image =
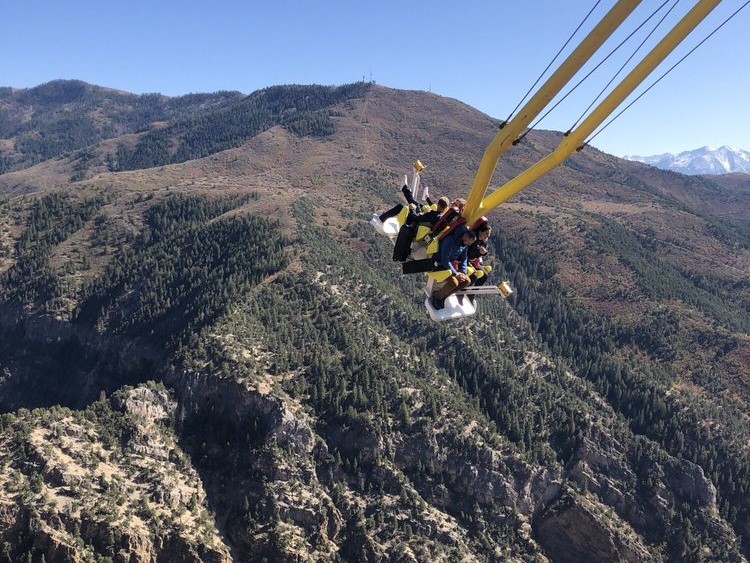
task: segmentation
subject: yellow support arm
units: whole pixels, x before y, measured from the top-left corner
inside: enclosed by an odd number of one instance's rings
[[[633,91],[690,33],[722,0],[700,0],[586,118],[578,127],[570,132],[553,152],[496,190],[481,202],[480,210],[467,217],[469,224],[483,212],[487,212],[498,206],[517,193],[560,164],[578,148],[585,140]]]
[[[463,214],[468,217],[481,216],[478,210],[500,157],[531,122],[549,103],[632,12],[643,0],[619,0],[521,109],[496,135],[486,149],[481,160],[466,203]]]

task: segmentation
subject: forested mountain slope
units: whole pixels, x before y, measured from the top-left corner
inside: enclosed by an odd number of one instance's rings
[[[237,102],[245,96],[237,92],[223,92],[211,94],[194,94],[171,98],[157,94],[139,95],[104,88],[73,80],[57,80],[29,89],[0,88],[0,173],[23,168],[124,134],[144,131],[166,121],[202,115]],[[84,161],[91,156],[88,152],[84,152]]]
[[[371,213],[400,201],[400,178],[416,156],[429,166],[422,176],[434,195],[463,196],[497,122],[459,102],[430,94],[357,84],[344,87],[272,87],[196,115],[192,110],[137,133],[90,144],[49,160],[0,175],[0,385],[1,425],[0,560],[93,561],[330,561],[745,561],[750,548],[748,385],[750,374],[750,231],[725,211],[750,208],[748,191],[644,167],[587,148],[492,215],[493,280],[509,278],[517,293],[508,301],[484,299],[477,316],[457,323],[433,324],[421,306],[421,279],[401,276],[386,241],[377,238],[366,221]],[[502,161],[492,183],[511,177],[554,146],[558,132],[533,132]]]

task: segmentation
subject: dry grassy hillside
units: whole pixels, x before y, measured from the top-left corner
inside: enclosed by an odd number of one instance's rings
[[[104,469],[116,475],[125,499],[113,519],[139,510],[164,526],[146,552],[190,553],[191,560],[507,561],[613,561],[742,561],[750,541],[745,493],[750,485],[745,437],[750,435],[750,232],[740,219],[750,206],[743,178],[709,180],[680,176],[619,159],[588,147],[490,215],[496,281],[510,277],[517,294],[507,302],[486,300],[473,320],[437,325],[426,320],[416,278],[403,278],[386,242],[374,236],[367,222],[371,214],[401,201],[400,182],[416,157],[428,166],[421,176],[433,195],[465,196],[485,147],[497,130],[497,121],[456,100],[373,85],[364,93],[325,109],[326,135],[301,135],[288,125],[272,125],[232,148],[177,164],[110,172],[113,152],[138,147],[153,131],[186,133],[166,122],[85,148],[85,169],[78,151],[0,175],[0,274],[25,283],[5,283],[0,330],[14,345],[0,346],[2,406],[88,403],[126,383],[163,380],[169,389],[139,386],[92,407],[128,424],[107,451],[81,443],[81,435],[106,432],[101,420],[85,424],[66,411],[7,414],[0,438],[10,445],[21,428],[20,448],[41,448],[39,439],[53,432],[74,433],[45,451],[46,470],[16,452],[0,460],[24,474],[3,482],[6,503],[24,505],[32,485],[53,500],[67,493],[48,478],[67,450],[69,470],[101,482]],[[535,130],[502,158],[491,183],[498,186],[553,149],[561,133]],[[137,504],[144,471],[174,474],[178,500],[156,488],[148,512]],[[147,425],[139,409],[161,405],[163,424]],[[73,545],[80,514],[72,512],[64,543]],[[53,508],[30,522],[56,521]],[[182,542],[180,551],[169,551],[168,539]],[[105,553],[86,544],[79,553]]]

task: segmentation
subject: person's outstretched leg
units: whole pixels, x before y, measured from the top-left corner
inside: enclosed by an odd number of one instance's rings
[[[398,204],[380,215],[379,218],[381,222],[385,222],[389,218],[394,217],[400,213],[403,208],[403,204]]]

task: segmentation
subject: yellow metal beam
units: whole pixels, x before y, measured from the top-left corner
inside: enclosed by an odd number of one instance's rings
[[[687,36],[722,0],[700,0],[611,92],[583,121],[579,126],[568,134],[553,152],[496,190],[482,201],[480,207],[483,212],[490,211],[560,164],[578,148],[585,140]],[[467,221],[472,222],[476,217],[470,214]]]
[[[641,0],[619,0],[521,109],[496,135],[486,149],[481,160],[465,205],[463,214],[469,218],[481,215],[479,209],[500,156],[504,153],[532,121],[550,102],[630,14],[640,4]]]

